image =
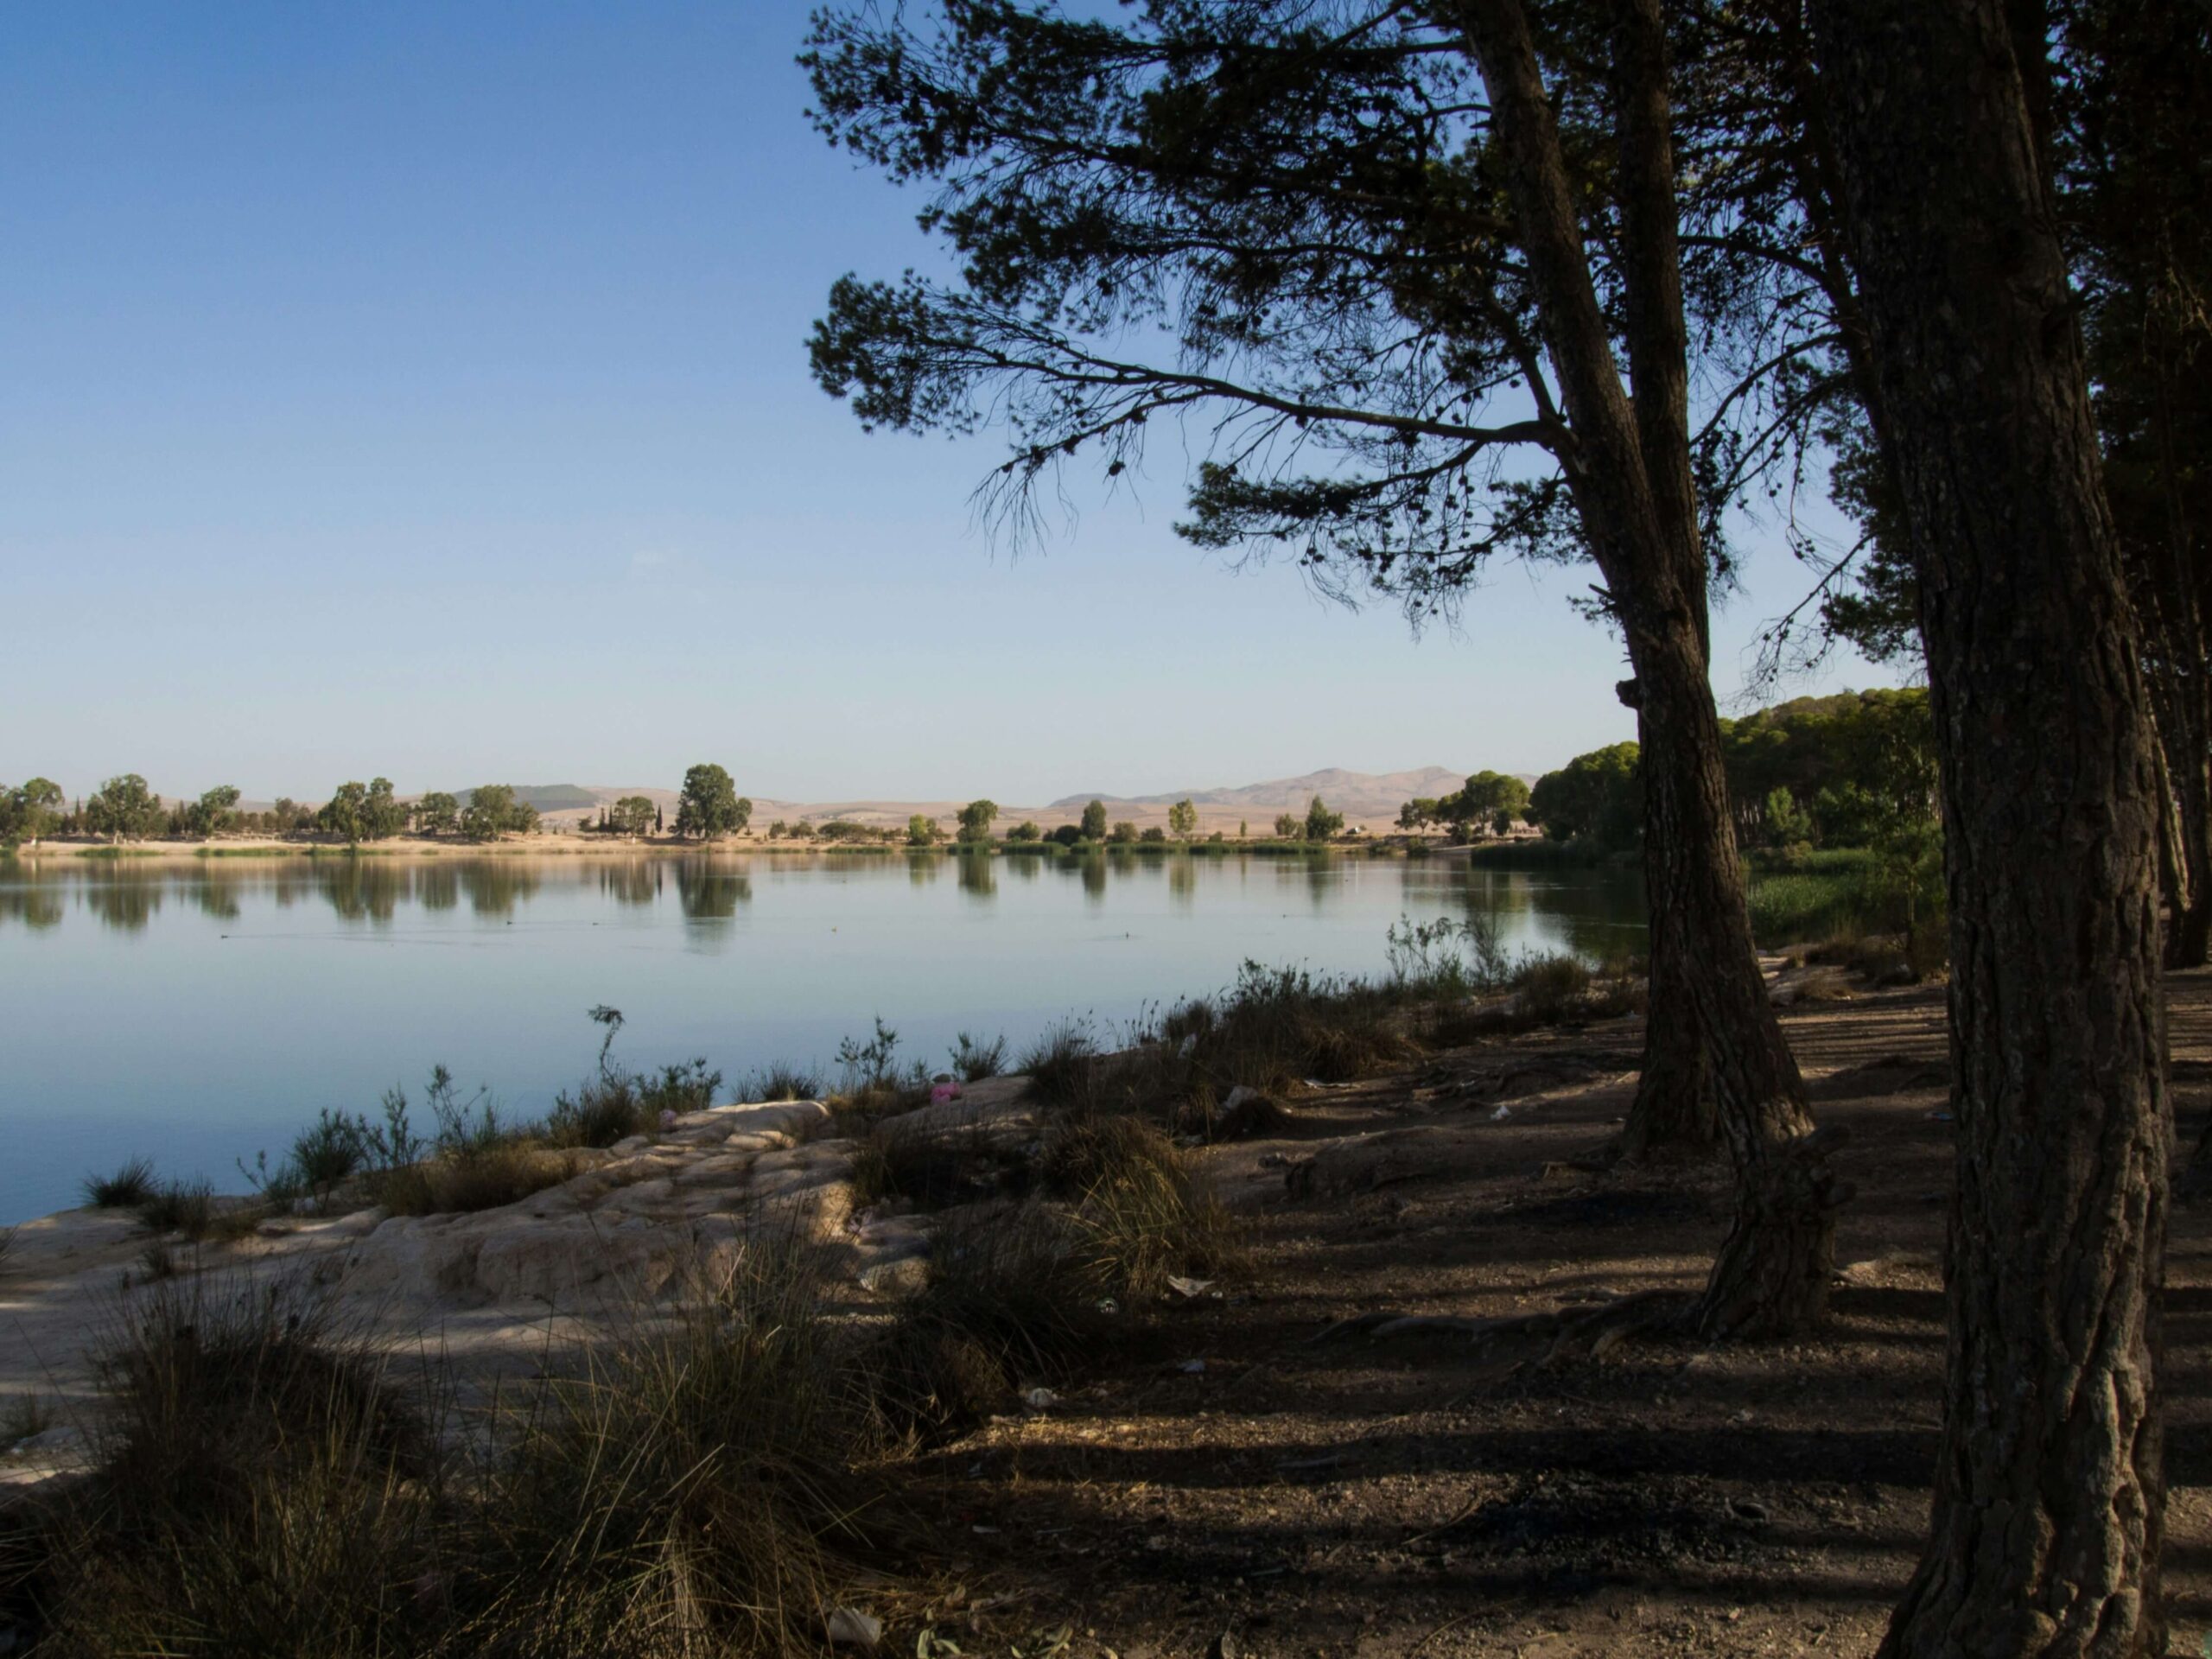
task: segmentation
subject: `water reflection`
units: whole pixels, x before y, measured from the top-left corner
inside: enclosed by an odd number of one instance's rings
[[[738,869],[684,859],[676,864],[676,877],[679,906],[686,920],[695,923],[719,923],[734,918],[741,906],[750,902],[753,897],[749,876]]]
[[[626,861],[601,862],[596,867],[600,890],[616,904],[626,906],[649,906],[657,900],[662,891],[662,862],[658,859],[642,858]]]
[[[56,926],[62,920],[65,906],[64,894],[59,887],[26,886],[0,887],[0,922],[16,921],[29,928],[41,930]]]
[[[319,859],[315,863],[315,880],[334,912],[348,921],[368,921],[378,926],[389,925],[401,900],[408,896],[410,881],[407,868],[384,858],[352,856],[337,859]]]
[[[450,864],[442,861],[421,865],[416,872],[414,888],[416,899],[425,912],[445,912],[457,909],[461,897],[461,873]]]
[[[89,881],[85,890],[85,902],[104,925],[124,932],[142,932],[162,906],[163,887],[161,876],[152,873],[111,868]]]
[[[1189,910],[1195,898],[1197,887],[1196,861],[1190,855],[1170,857],[1166,864],[1167,887],[1172,905],[1179,910]]]
[[[673,888],[681,918],[702,927],[728,924],[753,902],[756,868],[781,883],[874,886],[889,883],[925,894],[950,872],[963,899],[997,904],[1008,883],[1043,900],[1045,887],[1078,889],[1086,911],[1107,906],[1117,889],[1164,887],[1170,914],[1195,916],[1204,899],[1278,915],[1325,916],[1382,902],[1419,920],[1484,918],[1510,938],[1535,938],[1596,961],[1637,952],[1643,933],[1638,882],[1628,873],[1506,871],[1472,867],[1459,860],[1394,861],[1318,855],[1287,857],[1206,856],[1185,851],[1115,847],[1072,855],[991,855],[944,850],[827,861],[804,856],[589,859],[322,857],[259,861],[206,859],[192,866],[89,859],[0,860],[0,925],[46,932],[66,928],[73,906],[115,933],[139,935],[154,925],[172,893],[186,909],[228,928],[250,922],[256,906],[287,909],[308,899],[344,924],[389,928],[406,908],[440,916],[462,906],[483,921],[506,922],[555,884],[565,906],[582,901],[648,912]]]
[[[463,888],[473,912],[480,918],[511,918],[518,905],[534,897],[543,883],[541,873],[530,860],[472,860],[462,866],[461,878]]]

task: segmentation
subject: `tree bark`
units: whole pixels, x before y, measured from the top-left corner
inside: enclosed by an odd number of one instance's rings
[[[1735,1170],[1736,1218],[1694,1319],[1707,1334],[1751,1336],[1794,1332],[1820,1316],[1833,1265],[1834,1207],[1841,1196],[1820,1160],[1827,1144],[1813,1135],[1797,1070],[1769,1001],[1751,934],[1709,678],[1705,569],[1688,447],[1686,339],[1681,307],[1663,27],[1656,0],[1620,0],[1614,44],[1627,348],[1636,387],[1633,403],[1620,379],[1525,14],[1518,0],[1461,0],[1453,9],[1486,85],[1505,190],[1517,219],[1546,342],[1574,441],[1564,457],[1565,473],[1627,643],[1643,730],[1646,868],[1655,970],[1643,1098],[1675,1109],[1707,1084]],[[1662,1028],[1675,1006],[1685,1010],[1688,1031]]]
[[[2120,556],[2105,499],[2079,341],[2025,87],[2002,0],[1815,0],[1816,32],[1847,175],[1847,229],[1897,453],[1908,524],[1922,565],[1922,607],[1941,760],[1950,912],[1957,1192],[1950,1219],[1945,1427],[1928,1551],[1893,1618],[1883,1651],[1896,1656],[2128,1656],[2164,1651],[2158,1562],[2164,1503],[2155,1366],[2171,1127],[2159,1059],[2156,763]]]

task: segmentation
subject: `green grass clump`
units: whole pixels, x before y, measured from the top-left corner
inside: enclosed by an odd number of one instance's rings
[[[1755,875],[1747,899],[1754,938],[1763,945],[1774,946],[1858,932],[1869,923],[1864,880],[1857,870]]]
[[[135,1209],[148,1201],[156,1186],[154,1166],[149,1159],[133,1156],[108,1176],[87,1176],[81,1184],[82,1193],[88,1205],[109,1209]]]

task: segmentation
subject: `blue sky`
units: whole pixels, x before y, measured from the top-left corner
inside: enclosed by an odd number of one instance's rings
[[[1158,442],[1134,492],[1085,496],[1045,555],[1008,558],[972,522],[968,495],[1000,444],[866,434],[807,378],[802,341],[835,276],[927,263],[909,199],[826,147],[804,120],[803,3],[15,6],[0,17],[0,540],[8,658],[0,779],[44,772],[75,790],[128,769],[174,792],[219,782],[305,797],[380,772],[410,791],[491,780],[674,784],[690,760],[718,759],[758,797],[1048,797],[1243,782],[1332,765],[1376,771],[1432,764],[1535,772],[1633,731],[1612,696],[1619,649],[1568,609],[1587,575],[1498,571],[1454,632],[1414,639],[1390,609],[1354,614],[1314,598],[1287,567],[1237,573],[1173,537],[1185,452]],[[1751,535],[1745,588],[1716,620],[1717,690],[1737,691],[1751,632],[1799,596],[1806,576],[1771,537]],[[1892,678],[1847,656],[1796,690]]]

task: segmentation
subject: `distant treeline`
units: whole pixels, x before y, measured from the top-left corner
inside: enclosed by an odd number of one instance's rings
[[[141,774],[127,773],[108,779],[92,794],[70,802],[50,779],[35,779],[18,787],[0,785],[0,846],[11,848],[54,836],[100,836],[113,842],[160,839],[205,841],[239,834],[288,838],[317,836],[357,846],[410,833],[489,842],[507,833],[528,833],[538,826],[538,813],[508,785],[486,785],[470,791],[466,805],[454,794],[433,791],[409,803],[399,800],[389,779],[345,782],[320,806],[280,798],[266,810],[240,810],[240,790],[228,784],[208,790],[194,800],[167,799],[153,792]]]
[[[207,841],[228,835],[317,839],[358,846],[408,835],[486,842],[541,829],[539,811],[512,785],[482,785],[462,798],[439,791],[402,801],[388,778],[344,783],[320,806],[280,798],[266,811],[241,810],[238,787],[220,785],[192,801],[166,800],[151,791],[143,775],[130,772],[107,779],[91,795],[70,803],[54,782],[39,778],[20,786],[0,785],[0,847],[12,848],[54,836],[101,836],[113,842],[158,839]],[[912,816],[904,830],[846,821],[776,820],[766,829],[769,838],[858,846],[1001,845],[993,826],[1002,814],[995,802],[979,798],[961,808],[952,831],[923,813]],[[1187,798],[1171,807],[1166,828],[1110,821],[1103,800],[1090,801],[1078,819],[1051,829],[1027,819],[1005,831],[1004,846],[1189,845],[1198,841],[1197,807]],[[729,772],[719,764],[703,763],[690,767],[683,779],[673,830],[676,838],[709,842],[747,832],[754,803],[738,793]],[[585,833],[634,838],[669,833],[665,815],[651,798],[632,794],[602,805],[580,826]],[[1277,842],[1325,843],[1344,833],[1344,817],[1316,795],[1303,814],[1281,813],[1271,826]],[[1249,840],[1249,823],[1240,822],[1236,841]],[[1229,837],[1217,830],[1205,841],[1224,845]]]

